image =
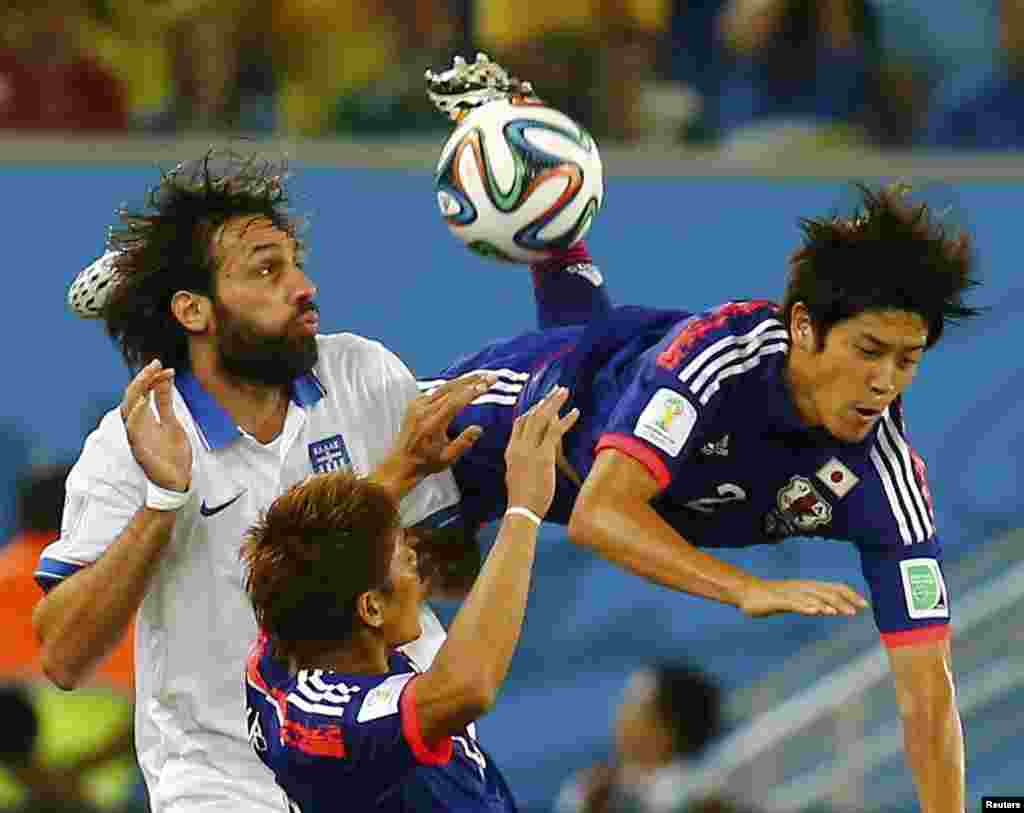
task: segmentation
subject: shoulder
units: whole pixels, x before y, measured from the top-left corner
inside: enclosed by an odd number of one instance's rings
[[[319,355],[317,369],[321,375],[328,377],[339,375],[347,378],[384,375],[410,374],[397,355],[380,342],[350,333],[340,333],[317,336]]]
[[[115,407],[106,413],[95,430],[87,436],[81,453],[69,476],[68,489],[73,490],[84,481],[88,481],[97,478],[107,480],[134,479],[142,473],[131,452],[119,407]]]
[[[676,387],[686,391],[688,396],[705,406],[728,378],[756,370],[763,360],[775,355],[784,356],[789,346],[788,332],[781,321],[778,305],[762,300],[729,303],[693,316],[677,325],[663,341],[656,358],[656,367],[674,377]],[[742,380],[763,380],[749,375]]]
[[[740,345],[764,344],[770,342],[784,341],[786,337],[778,306],[766,300],[750,300],[744,301],[728,302],[715,308],[695,314],[677,324],[670,333],[657,358],[658,365],[669,370],[679,369],[684,363],[704,354],[709,355]]]
[[[319,669],[301,669],[292,675],[284,665],[272,655],[267,639],[262,635],[248,655],[246,673],[248,687],[269,704],[276,707],[281,719],[289,719],[309,728],[332,726],[349,727],[399,713],[399,699],[406,683],[417,674],[405,658],[393,658],[388,673],[377,675],[343,673]]]
[[[934,509],[924,461],[907,440],[901,400],[897,399],[884,413],[875,431],[874,440],[868,450],[871,474],[876,483],[875,491],[887,509],[884,513],[889,516],[902,544],[907,545],[928,541],[935,536]]]

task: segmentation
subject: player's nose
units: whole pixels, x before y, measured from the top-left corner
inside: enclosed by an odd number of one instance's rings
[[[895,369],[891,363],[886,362],[874,367],[868,382],[873,395],[877,397],[885,397],[892,393],[895,388]]]
[[[293,300],[295,304],[301,305],[311,301],[315,298],[318,292],[318,288],[306,274],[303,270],[297,269],[298,276],[293,294]]]

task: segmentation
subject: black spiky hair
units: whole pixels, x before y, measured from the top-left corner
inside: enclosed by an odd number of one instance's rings
[[[928,328],[927,347],[933,346],[942,335],[946,324],[976,316],[985,309],[965,303],[965,293],[979,285],[971,241],[966,233],[954,232],[941,223],[926,203],[910,203],[908,185],[894,185],[874,190],[858,184],[862,202],[851,217],[802,218],[803,245],[793,254],[783,305],[784,321],[789,325],[794,304],[801,301],[808,310],[821,347],[833,325],[867,311],[899,310],[919,314]]]

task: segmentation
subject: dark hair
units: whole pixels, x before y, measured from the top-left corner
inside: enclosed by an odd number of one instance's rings
[[[247,569],[245,584],[258,623],[269,638],[278,658],[310,653],[310,644],[334,644],[348,640],[357,626],[356,602],[359,595],[373,589],[389,590],[389,570],[400,520],[397,503],[383,487],[346,471],[312,476],[277,498],[249,531],[240,552]]]
[[[965,291],[978,285],[970,241],[966,233],[951,235],[933,219],[928,205],[907,203],[907,186],[893,186],[874,191],[859,185],[863,204],[850,218],[832,217],[800,220],[805,243],[792,257],[783,306],[783,320],[789,326],[793,307],[799,301],[806,306],[819,339],[819,350],[833,325],[867,311],[900,310],[920,315],[928,327],[927,347],[933,346],[941,337],[946,323],[977,315],[983,309],[967,306],[962,299]]]
[[[653,671],[656,683],[654,701],[661,715],[671,725],[674,751],[678,756],[695,757],[719,735],[721,727],[721,690],[712,677],[693,665],[676,662],[664,662],[656,665]]]
[[[236,217],[262,217],[297,240],[298,222],[289,216],[284,185],[286,174],[284,165],[252,156],[246,158],[229,151],[210,150],[202,159],[186,162],[161,175],[159,184],[148,192],[146,209],[135,213],[124,208],[119,213],[121,225],[110,230],[109,248],[115,251],[113,287],[103,312],[108,334],[117,343],[128,365],[135,370],[158,358],[165,367],[187,368],[189,364],[187,334],[169,309],[174,294],[182,289],[213,297],[216,262],[212,238],[224,223]]]
[[[0,764],[16,766],[31,761],[39,731],[39,723],[37,714],[31,698],[27,690],[19,684],[2,684],[0,688],[0,718],[4,723],[4,734],[0,741]]]
[[[63,464],[34,467],[17,485],[17,512],[18,526],[20,530],[59,533],[65,497],[65,483],[70,470],[70,465]]]

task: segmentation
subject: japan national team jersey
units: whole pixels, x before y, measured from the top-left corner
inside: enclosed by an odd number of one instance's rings
[[[501,515],[506,501],[503,460],[495,451],[504,448],[513,420],[558,384],[568,385],[582,416],[564,443],[566,458],[584,479],[601,449],[615,449],[641,462],[663,489],[654,507],[685,539],[701,547],[738,547],[777,542],[787,537],[819,537],[852,542],[858,548],[878,627],[889,646],[947,636],[950,611],[924,464],[907,442],[900,400],[893,403],[862,443],[844,443],[802,424],[783,379],[789,339],[777,307],[767,301],[733,302],[702,314],[631,307],[615,308],[584,326],[561,326],[498,342],[450,367],[428,385],[478,369],[497,371],[499,384],[457,417],[453,432],[475,422],[485,427],[482,441],[455,468],[466,515],[485,522]],[[562,473],[549,520],[567,523],[579,488]]]
[[[493,762],[477,743],[473,724],[457,735],[429,745],[421,738],[414,696],[418,671],[410,659],[397,651],[392,654],[387,675],[346,674],[318,669],[303,669],[293,674],[271,654],[267,639],[262,637],[250,652],[246,675],[248,738],[257,755],[273,771],[291,813],[332,813],[339,810],[366,811],[475,811],[508,812],[516,809],[511,793]]]
[[[191,375],[179,374],[172,404],[191,441],[193,456],[193,497],[178,513],[174,531],[138,612],[136,643],[136,745],[155,813],[174,810],[281,810],[280,797],[271,775],[254,756],[247,742],[241,682],[247,651],[258,631],[243,585],[244,567],[238,556],[243,535],[277,496],[312,474],[348,468],[365,475],[383,460],[397,436],[406,405],[416,393],[415,380],[398,358],[377,343],[348,333],[317,337],[320,359],[312,372],[295,380],[283,431],[271,444],[261,444],[240,429]],[[46,590],[98,559],[145,503],[146,478],[130,452],[119,411],[113,410],[89,438],[69,477],[61,537],[43,552],[36,578]],[[404,523],[442,524],[456,518],[458,494],[450,473],[428,478],[401,503]],[[410,647],[419,662],[429,663],[445,635],[439,623],[425,607],[424,636]]]

